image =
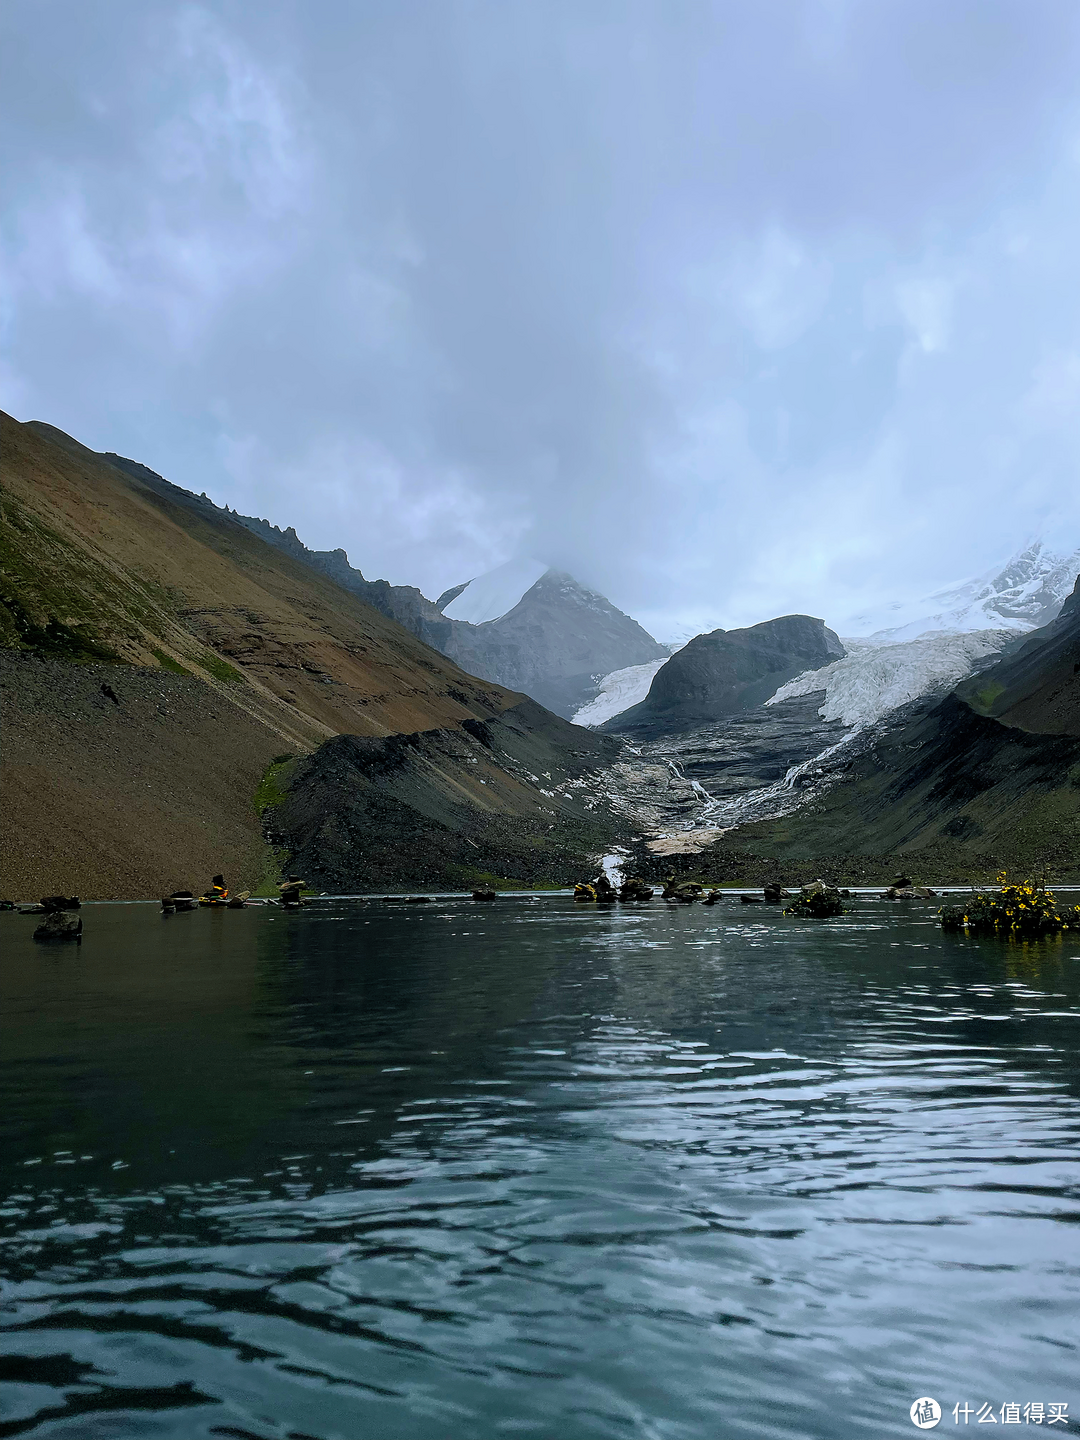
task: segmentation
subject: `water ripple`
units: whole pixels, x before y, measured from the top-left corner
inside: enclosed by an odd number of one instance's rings
[[[928,913],[865,903],[840,927],[668,906],[613,916],[553,899],[500,903],[478,929],[465,901],[407,916],[354,905],[287,918],[241,911],[227,931],[200,914],[184,936],[148,916],[89,933],[77,968],[38,962],[31,950],[4,974],[4,1354],[7,1406],[0,1433],[64,1437],[496,1437],[837,1437],[910,1435],[910,1401],[1070,1401],[1076,1415],[1080,1081],[1076,1046],[1080,969],[1064,946],[1011,947],[941,937]]]

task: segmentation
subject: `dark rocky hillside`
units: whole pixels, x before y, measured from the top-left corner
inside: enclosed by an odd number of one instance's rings
[[[658,670],[646,699],[608,722],[602,729],[645,739],[688,730],[729,714],[763,704],[780,686],[801,673],[826,665],[846,654],[837,636],[818,618],[793,614],[734,631],[717,630],[694,638]]]
[[[524,884],[569,884],[595,868],[595,858],[626,825],[607,809],[588,780],[615,758],[621,748],[615,740],[580,730],[527,699],[486,722],[380,739],[342,735],[293,767],[284,801],[268,816],[275,843],[285,846],[293,865],[312,885],[341,892],[360,893],[404,885],[459,889],[496,879]]]

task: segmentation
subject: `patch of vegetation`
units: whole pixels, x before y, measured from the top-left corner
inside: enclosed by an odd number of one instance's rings
[[[3,592],[0,602],[0,642],[73,663],[127,663],[114,647],[114,642],[127,639],[140,648],[145,644],[144,627],[153,627],[160,638],[164,625],[153,586],[130,579],[123,581],[92,562],[81,548],[39,520],[6,494],[0,507],[0,568]]]
[[[188,675],[190,672],[181,664],[162,650],[154,649],[152,652],[161,667],[173,673],[181,675]]]
[[[256,790],[254,798],[254,807],[260,817],[286,799],[287,793],[286,782],[288,777],[286,771],[295,758],[288,753],[274,758],[264,773]]]
[[[782,912],[787,915],[819,919],[830,918],[844,914],[845,910],[839,890],[818,882],[803,888],[799,896]]]
[[[969,702],[978,713],[989,716],[995,701],[1004,693],[1006,687],[996,681],[990,683],[972,695]]]
[[[254,897],[265,898],[276,898],[279,894],[279,890],[288,860],[288,853],[285,849],[267,844],[265,848],[265,859],[263,873],[259,881],[251,893]]]
[[[208,651],[198,658],[200,666],[216,679],[225,683],[233,684],[243,681],[243,673],[212,652]]]
[[[107,663],[111,664],[124,663],[119,655],[111,648],[103,643],[94,632],[79,626],[70,626],[52,615],[41,624],[25,611],[14,596],[5,595],[0,603],[8,623],[4,628],[12,634],[17,645],[36,654],[77,664]]]
[[[947,931],[963,931],[976,934],[997,934],[1009,938],[1029,938],[1059,934],[1071,928],[1080,928],[1080,905],[1059,911],[1053,893],[1043,881],[1008,882],[1007,872],[1003,871],[997,877],[1001,889],[974,893],[962,903],[942,908],[939,912],[941,927]]]

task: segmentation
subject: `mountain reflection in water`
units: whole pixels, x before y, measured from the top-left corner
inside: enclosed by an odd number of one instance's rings
[[[459,898],[405,910],[377,902],[325,902],[293,916],[267,909],[161,917],[148,906],[88,906],[80,951],[34,947],[29,920],[3,915],[1,1148],[5,1297],[0,1436],[414,1440],[442,1437],[862,1437],[912,1434],[910,1402],[934,1395],[953,1429],[953,1404],[1068,1402],[1073,1428],[1080,1413],[1078,1310],[1080,940],[1025,946],[941,936],[927,907],[859,901],[854,915],[821,925],[730,905],[599,910],[553,895],[480,906]]]

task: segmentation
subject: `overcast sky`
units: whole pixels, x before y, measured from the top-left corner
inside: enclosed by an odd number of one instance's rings
[[[296,530],[313,547],[343,547],[365,574],[438,592],[520,553],[565,566],[661,635],[807,610],[834,623],[880,598],[904,598],[985,568],[1036,534],[1069,545],[1080,539],[1080,7],[1072,0],[655,0],[371,0],[190,4],[7,0],[2,10],[3,408],[145,462],[175,482]]]

